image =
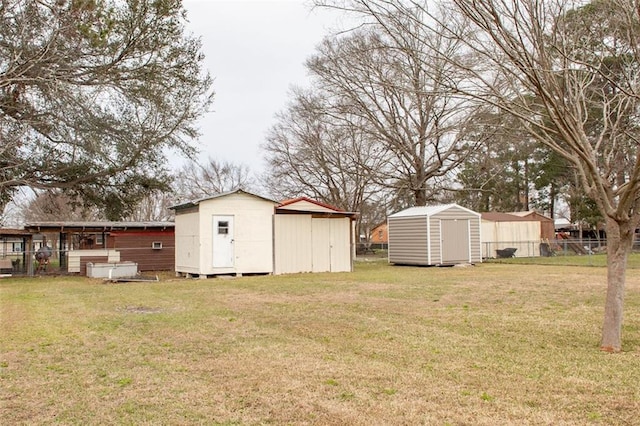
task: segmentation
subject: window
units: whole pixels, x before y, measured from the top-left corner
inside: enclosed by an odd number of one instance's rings
[[[155,242],[152,242],[152,249],[157,250],[162,249],[162,242],[157,241],[153,241]]]
[[[14,253],[17,252],[21,252],[23,251],[22,244],[21,242],[15,242],[13,243],[12,244],[12,250]]]
[[[229,222],[227,221],[219,221],[217,225],[218,227],[218,231],[217,229],[218,235],[227,235],[229,232]]]

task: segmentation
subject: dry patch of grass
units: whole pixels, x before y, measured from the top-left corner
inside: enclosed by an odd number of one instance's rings
[[[384,262],[362,262],[352,274],[310,274],[202,280],[169,279],[151,283],[108,284],[83,278],[8,279],[0,281],[2,346],[0,356],[0,424],[64,423],[93,424],[306,424],[310,425],[491,424],[636,424],[640,405],[640,272],[628,270],[623,354],[600,353],[598,346],[607,272],[600,268],[488,264],[470,268],[422,268],[389,266]]]
[[[600,254],[578,255],[564,255],[560,254],[552,257],[518,257],[503,259],[489,259],[488,262],[493,263],[526,264],[555,265],[559,266],[563,265],[568,266],[585,266],[606,267],[607,263],[607,257],[606,253],[598,253]],[[627,269],[640,269],[640,253],[634,252],[629,255],[627,265]]]

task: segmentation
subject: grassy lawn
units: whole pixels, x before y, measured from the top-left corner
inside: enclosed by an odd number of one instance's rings
[[[606,254],[594,254],[590,255],[560,255],[549,257],[517,257],[506,259],[490,259],[489,262],[494,263],[527,264],[554,265],[581,266],[589,266],[606,267],[607,263],[607,259]],[[630,254],[628,261],[628,269],[640,269],[640,253],[635,252]]]
[[[598,350],[605,292],[605,268],[486,263],[468,268],[427,268],[388,266],[385,261],[359,262],[355,273],[246,277],[231,279],[190,280],[167,277],[159,282],[109,284],[85,278],[51,277],[0,280],[0,424],[213,424],[232,425],[283,424],[326,425],[528,425],[638,424],[640,406],[640,269],[628,270],[623,353],[611,355]]]

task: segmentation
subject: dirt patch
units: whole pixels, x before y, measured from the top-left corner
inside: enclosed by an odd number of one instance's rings
[[[151,314],[162,313],[163,309],[159,308],[149,307],[139,305],[141,306],[128,306],[122,309],[126,312],[128,313],[145,314]]]

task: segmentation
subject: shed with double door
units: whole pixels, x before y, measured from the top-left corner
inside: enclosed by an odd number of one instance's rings
[[[274,273],[278,274],[302,272],[348,272],[353,270],[354,244],[354,223],[355,213],[347,212],[332,206],[304,197],[282,202],[276,208],[274,219]]]
[[[222,275],[263,274],[273,272],[273,218],[276,201],[240,189],[215,195],[171,207],[175,212],[175,270],[177,274],[192,275],[202,277]]]
[[[398,264],[428,266],[461,264],[466,263],[476,263],[482,261],[481,241],[481,218],[480,214],[456,204],[448,204],[418,207],[413,207],[388,216],[388,257],[390,263]]]

